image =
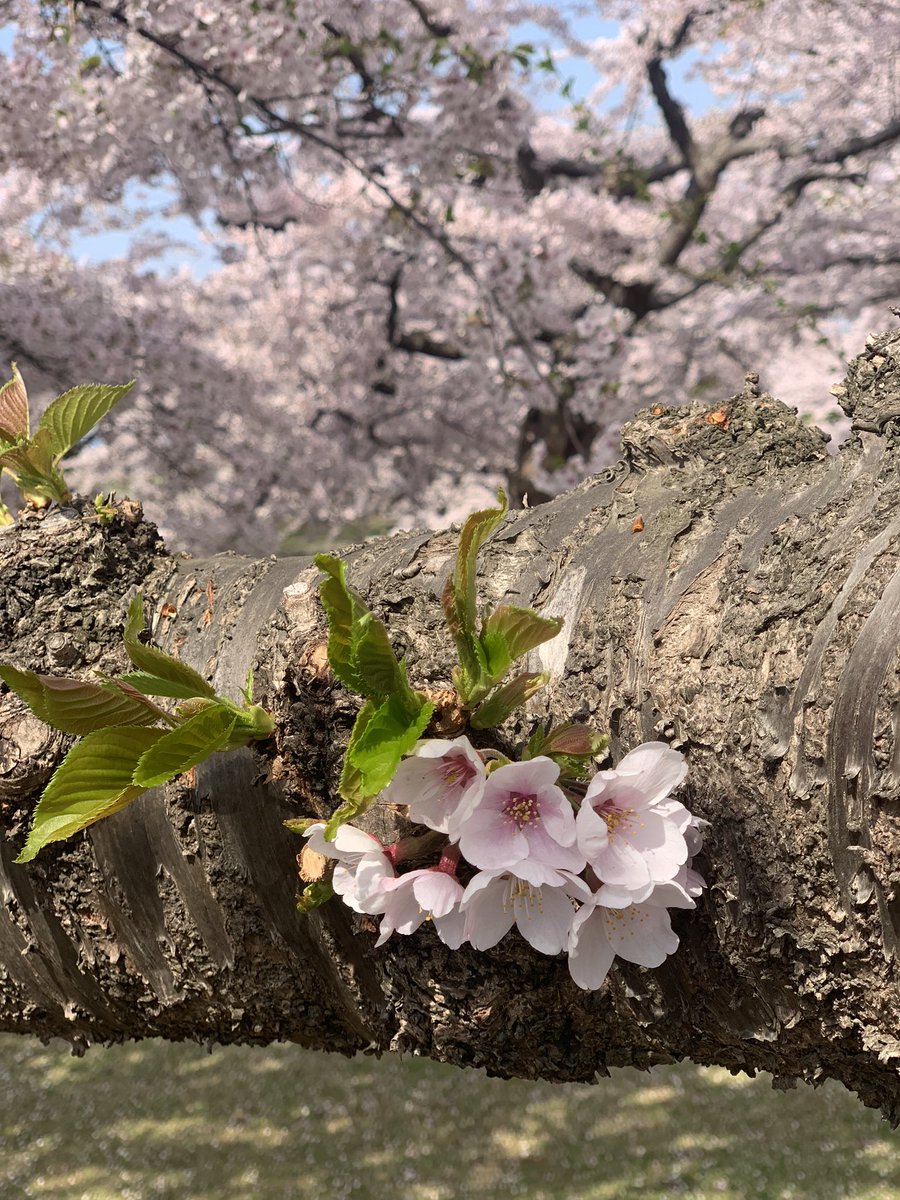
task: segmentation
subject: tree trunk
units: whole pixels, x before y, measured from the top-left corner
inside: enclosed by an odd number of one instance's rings
[[[699,865],[710,884],[696,911],[674,913],[681,949],[654,972],[617,961],[602,992],[582,993],[568,977],[565,960],[539,956],[513,933],[491,952],[448,951],[428,927],[374,950],[374,925],[335,901],[309,916],[295,911],[297,839],[281,826],[286,817],[331,812],[342,752],[357,705],[327,670],[316,569],[307,559],[172,558],[135,506],[124,503],[112,523],[100,524],[90,507],[29,517],[1,533],[0,655],[46,672],[122,668],[121,630],[127,599],[138,584],[161,615],[155,635],[236,698],[251,661],[256,666],[257,698],[277,715],[278,732],[267,759],[244,750],[220,756],[24,866],[13,865],[42,785],[68,745],[5,695],[0,713],[0,1030],[70,1038],[74,1046],[148,1036],[259,1043],[280,1039],[347,1053],[388,1048],[513,1076],[587,1081],[614,1065],[646,1066],[679,1059],[773,1073],[781,1084],[835,1077],[895,1120],[899,1118],[900,790],[900,333],[870,340],[846,381],[855,434],[837,456],[826,455],[822,436],[754,386],[717,408],[655,408],[626,426],[621,463],[551,503],[508,517],[482,554],[481,592],[565,616],[564,632],[533,655],[553,678],[522,723],[503,729],[511,746],[542,716],[588,719],[610,734],[613,761],[642,740],[660,738],[683,750],[691,765],[684,802],[712,823]],[[349,548],[351,579],[387,624],[417,686],[446,687],[452,656],[437,600],[456,545],[456,534],[413,532]]]

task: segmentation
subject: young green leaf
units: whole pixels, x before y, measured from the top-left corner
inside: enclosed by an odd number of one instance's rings
[[[333,897],[334,893],[333,883],[329,880],[322,880],[308,884],[297,898],[297,909],[302,913],[308,913],[321,906]]]
[[[235,728],[232,738],[232,744],[246,744],[252,740],[261,740],[269,737],[275,732],[275,722],[271,714],[260,706],[251,704],[247,707],[236,711],[236,721]],[[235,742],[236,737],[241,740]]]
[[[363,796],[377,795],[391,780],[403,756],[411,751],[427,726],[435,706],[430,702],[421,703],[419,712],[412,719],[398,697],[391,696],[378,707],[360,735],[348,749],[347,759],[360,772]]]
[[[132,726],[92,732],[70,750],[49,782],[38,804],[26,845],[15,862],[30,862],[47,843],[65,839],[98,820],[120,809],[146,789],[133,785],[132,777],[139,758],[165,734],[162,730]]]
[[[537,646],[554,637],[561,631],[564,621],[560,618],[545,618],[532,610],[509,605],[497,607],[488,617],[482,626],[481,641],[487,662],[488,673],[495,681],[501,679],[511,664]]]
[[[434,706],[416,697],[421,709],[411,720],[400,698],[393,696],[378,705],[368,699],[358,713],[345,756],[339,789],[344,802],[327,822],[324,835],[327,840],[333,840],[340,826],[366,811],[374,798],[390,781],[402,756],[413,748],[430,720]]]
[[[472,716],[471,721],[472,728],[483,729],[492,728],[500,725],[511,715],[514,710],[524,704],[549,682],[549,673],[524,673],[498,688],[481,703]]]
[[[78,386],[62,394],[52,401],[40,418],[38,431],[46,430],[49,434],[52,453],[56,462],[62,457],[88,433],[135,384],[133,380],[126,384],[117,386],[93,384]]]
[[[321,823],[321,818],[315,817],[309,817],[305,818],[295,818],[286,820],[281,823],[292,832],[300,835],[304,835],[310,826]]]
[[[39,718],[60,731],[81,736],[102,729],[119,726],[139,726],[155,724],[161,717],[160,711],[140,697],[130,695],[123,689],[112,684],[41,675],[0,662],[0,676],[17,695],[24,700]]]
[[[362,692],[362,682],[353,662],[353,627],[367,611],[356,593],[349,588],[346,582],[346,563],[337,557],[319,553],[315,558],[316,565],[327,577],[320,585],[320,598],[329,621],[328,658],[335,675],[354,691]]]
[[[219,704],[205,709],[162,736],[140,758],[134,771],[133,783],[143,788],[160,786],[204,760],[211,754],[226,746],[236,723],[236,715],[232,708]]]
[[[0,453],[0,466],[10,472],[23,495],[31,501],[54,500],[63,504],[71,497],[61,474],[53,463],[49,432],[39,429],[34,437]]]
[[[22,438],[27,438],[29,434],[29,415],[27,394],[24,383],[15,362],[11,364],[12,378],[0,388],[0,439],[7,443],[13,443]]]
[[[145,694],[181,698],[200,696],[215,698],[215,690],[200,674],[188,665],[156,648],[142,643],[137,636],[145,629],[142,594],[138,593],[130,602],[125,629],[124,640],[126,652],[138,671],[121,677],[122,680]]]
[[[407,681],[405,671],[397,659],[383,623],[370,612],[359,594],[346,584],[346,562],[331,555],[321,554],[316,556],[315,563],[328,577],[320,584],[320,597],[329,621],[328,658],[334,672],[347,686],[365,696],[380,699],[395,693],[402,697],[411,716],[419,708]]]
[[[478,551],[507,513],[507,497],[501,488],[498,492],[499,508],[475,512],[465,522],[462,530],[454,569],[445,586],[442,599],[446,620],[457,647],[461,671],[460,680],[465,694],[475,689],[481,681],[485,666],[484,657],[476,632],[477,615],[475,583]]]
[[[352,763],[352,752],[378,708],[377,703],[367,699],[357,714],[345,754],[339,786],[339,793],[344,800],[350,802],[361,801],[365,799],[362,774]]]

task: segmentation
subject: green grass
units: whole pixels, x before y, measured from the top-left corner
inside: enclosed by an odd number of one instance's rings
[[[9,1035],[0,1037],[0,1197],[4,1200],[402,1200],[492,1200],[510,1197],[551,1200],[895,1200],[900,1196],[900,1137],[837,1085],[776,1094],[765,1079],[749,1080],[690,1066],[656,1069],[650,1074],[622,1071],[595,1087],[505,1082],[419,1060],[347,1060],[290,1047],[213,1049],[153,1042],[90,1050],[83,1059],[72,1058],[61,1044],[48,1047]]]

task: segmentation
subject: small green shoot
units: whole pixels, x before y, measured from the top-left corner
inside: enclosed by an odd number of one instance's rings
[[[60,504],[67,504],[73,497],[58,466],[60,462],[135,384],[134,380],[124,385],[89,384],[74,388],[55,398],[43,412],[34,435],[30,435],[30,417],[27,391],[16,363],[11,363],[12,378],[0,388],[0,471],[4,470],[10,475],[27,503],[36,508],[42,508],[54,501]],[[9,523],[1,516],[2,523]]]
[[[543,726],[539,726],[532,735],[522,758],[526,760],[541,756],[552,758],[560,766],[562,777],[573,779],[581,777],[591,766],[593,759],[606,750],[609,743],[608,736],[598,734],[587,725],[573,722],[561,725],[547,733]]]
[[[195,766],[215,752],[233,750],[269,736],[275,730],[272,716],[252,701],[252,675],[248,680],[241,706],[217,695],[211,686],[195,669],[139,639],[144,627],[142,596],[138,593],[129,606],[124,638],[126,651],[137,670],[125,676],[88,681],[39,674],[0,662],[0,676],[39,718],[57,729],[83,738],[66,755],[41,796],[26,844],[16,861],[29,862],[46,844],[64,839],[118,810],[150,788],[161,786]],[[168,697],[180,700],[171,714],[150,697]]]
[[[490,612],[478,628],[475,581],[478,551],[507,513],[507,497],[502,489],[498,493],[499,508],[475,512],[464,522],[454,568],[445,585],[442,601],[447,624],[457,648],[459,666],[453,670],[453,681],[464,706],[478,711],[476,727],[486,728],[504,721],[515,707],[529,699],[539,688],[536,675],[521,676],[522,682],[507,690],[490,706],[484,706],[485,698],[500,684],[512,664],[537,646],[557,635],[562,627],[562,619],[542,617],[532,609],[503,605]]]
[[[332,841],[341,825],[366,811],[374,797],[389,783],[403,755],[411,751],[430,721],[434,705],[409,685],[405,664],[397,660],[383,622],[371,613],[360,595],[346,583],[346,563],[332,555],[316,555],[316,564],[326,577],[320,586],[320,597],[329,621],[328,659],[335,675],[352,690],[366,697],[352,730],[338,790],[344,802],[326,824],[325,837]]]

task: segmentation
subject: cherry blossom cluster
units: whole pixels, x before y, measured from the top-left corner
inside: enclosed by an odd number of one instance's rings
[[[720,401],[739,389],[745,370],[759,370],[763,386],[829,424],[839,415],[830,389],[868,330],[882,327],[900,287],[895,218],[900,161],[896,62],[900,6],[888,0],[766,0],[765,4],[697,4],[690,0],[624,0],[525,6],[501,0],[156,0],[94,0],[77,4],[0,0],[5,105],[0,130],[0,251],[3,263],[0,363],[17,358],[38,404],[79,378],[138,378],[138,385],[68,471],[77,490],[130,489],[165,535],[198,551],[304,552],[403,524],[442,527],[489,500],[503,477],[533,500],[565,490],[619,457],[618,425],[642,405]],[[100,265],[83,257],[117,246],[124,256]]]
[[[332,841],[325,840],[323,823],[315,823],[305,832],[310,848],[335,861],[333,891],[355,912],[381,916],[379,947],[394,933],[410,934],[429,919],[441,940],[455,950],[465,942],[482,951],[496,945],[514,925],[533,948],[550,955],[567,952],[570,974],[580,988],[599,989],[616,956],[645,967],[657,967],[679,946],[667,909],[693,909],[705,883],[690,863],[701,846],[704,823],[671,795],[687,775],[684,756],[660,742],[645,743],[626,755],[615,769],[595,773],[580,797],[568,782],[561,786],[559,765],[549,757],[487,765],[465,736],[451,740],[425,739],[401,765],[381,800],[406,809],[409,819],[447,837],[436,865],[408,869],[417,839],[384,845],[369,833],[345,823]]]

